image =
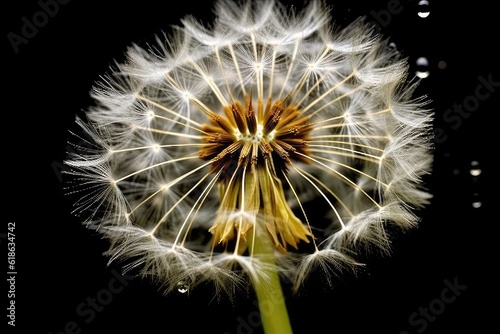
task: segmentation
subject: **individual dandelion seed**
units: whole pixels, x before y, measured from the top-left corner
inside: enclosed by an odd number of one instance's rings
[[[127,269],[135,268],[143,275],[153,277],[168,293],[181,287],[184,292],[206,282],[213,282],[216,294],[232,294],[249,279],[261,300],[267,292],[279,289],[279,275],[286,275],[293,283],[293,290],[298,291],[316,267],[325,275],[336,275],[345,268],[355,268],[364,250],[390,251],[389,227],[404,230],[415,226],[419,220],[414,211],[428,203],[430,196],[423,186],[422,177],[432,169],[431,134],[432,112],[425,108],[427,100],[412,96],[418,82],[407,79],[407,61],[367,24],[361,18],[341,30],[333,24],[329,10],[322,2],[312,1],[298,13],[279,3],[270,1],[248,1],[243,4],[222,0],[216,3],[214,23],[209,29],[190,16],[182,20],[183,24],[148,50],[134,44],[128,51],[126,62],[114,66],[91,91],[97,105],[88,109],[84,119],[76,119],[82,130],[81,138],[89,138],[85,147],[76,147],[65,162],[71,167],[72,184],[82,196],[76,203],[75,212],[90,214],[86,223],[96,226],[110,241],[110,260],[128,260]]]

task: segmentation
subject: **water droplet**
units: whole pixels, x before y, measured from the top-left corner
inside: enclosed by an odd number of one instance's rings
[[[415,73],[417,77],[422,78],[427,78],[429,76],[430,72],[428,71],[416,71],[416,73]]]
[[[448,66],[447,65],[446,61],[442,60],[438,62],[438,68],[440,69],[444,69]]]
[[[429,63],[426,57],[420,57],[416,60],[416,64],[419,66],[425,66],[425,67],[429,65]]]
[[[177,284],[177,289],[179,293],[183,294],[188,292],[189,290],[189,286],[183,281],[179,281]]]
[[[472,176],[478,176],[480,175],[482,171],[479,167],[479,162],[475,160],[471,162],[471,166],[470,173]]]
[[[477,168],[474,168],[470,170],[470,174],[473,176],[479,176],[481,173],[482,172],[481,169]]]
[[[419,78],[424,78],[428,77],[430,73],[428,70],[429,62],[427,58],[425,57],[419,57],[416,61],[417,68],[416,72],[416,76],[421,77]]]
[[[420,0],[418,3],[419,8],[417,13],[420,18],[426,18],[428,17],[430,13],[429,6],[429,1],[425,0]]]
[[[482,205],[482,201],[481,203],[479,193],[475,192],[474,194],[473,192],[472,207],[475,208],[480,208]]]

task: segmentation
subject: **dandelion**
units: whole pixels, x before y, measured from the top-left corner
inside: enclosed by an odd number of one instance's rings
[[[326,281],[344,269],[357,269],[364,250],[390,252],[390,228],[404,231],[417,225],[419,220],[415,211],[427,204],[431,197],[423,187],[422,177],[429,172],[432,162],[430,132],[433,114],[426,108],[426,99],[411,97],[418,82],[407,79],[407,61],[360,18],[341,30],[333,24],[328,8],[320,1],[312,1],[299,13],[279,3],[270,1],[249,1],[240,4],[222,0],[216,3],[214,25],[205,27],[193,17],[186,17],[173,33],[157,39],[156,45],[147,49],[134,45],[127,50],[125,62],[114,65],[91,91],[96,103],[77,122],[81,129],[80,142],[66,160],[75,193],[82,194],[75,204],[75,212],[88,214],[85,222],[99,230],[110,242],[109,261],[127,261],[125,267],[157,281],[167,293],[182,287],[183,292],[203,283],[212,283],[217,294],[233,294],[248,281],[254,286],[259,302],[281,293],[280,277],[284,276],[293,283],[293,291],[298,292],[313,271],[326,275]],[[274,326],[283,326],[291,333],[284,310],[278,320],[263,325],[272,334]]]

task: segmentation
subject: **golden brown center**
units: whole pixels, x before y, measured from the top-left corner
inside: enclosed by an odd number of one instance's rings
[[[311,233],[293,213],[287,203],[282,184],[286,179],[287,167],[295,161],[305,161],[304,157],[307,153],[307,145],[312,126],[308,121],[309,117],[302,115],[298,106],[291,104],[285,106],[285,101],[267,102],[265,107],[259,99],[256,112],[250,98],[245,98],[245,107],[238,101],[224,107],[225,118],[213,112],[210,117],[210,123],[203,126],[204,135],[202,139],[206,144],[199,152],[200,159],[212,161],[211,172],[218,175],[221,203],[215,222],[210,230],[214,236],[214,246],[219,245],[227,247],[229,241],[234,241],[235,250],[242,253],[248,245],[247,234],[262,222],[277,249],[285,253],[288,244],[296,248],[300,240],[307,242]]]

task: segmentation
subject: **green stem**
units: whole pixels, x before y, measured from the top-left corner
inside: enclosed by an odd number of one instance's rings
[[[264,256],[268,268],[265,281],[259,280],[253,280],[253,286],[257,297],[262,324],[265,334],[293,334],[281,286],[280,279],[278,274],[273,256],[272,256],[274,249],[270,239],[265,236],[256,236],[253,250],[255,255],[260,254]]]

